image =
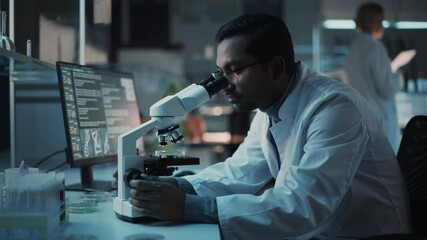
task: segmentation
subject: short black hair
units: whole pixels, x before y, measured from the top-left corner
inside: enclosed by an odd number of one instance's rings
[[[277,55],[281,56],[285,59],[286,69],[287,72],[290,76],[294,74],[296,70],[296,64],[294,58],[294,50],[292,40],[288,28],[282,19],[272,15],[264,13],[252,13],[240,16],[235,19],[230,21],[221,27],[218,31],[215,38],[216,43],[218,44],[225,39],[236,36],[245,36],[248,40],[248,44],[246,47],[246,51],[261,61],[270,59]]]

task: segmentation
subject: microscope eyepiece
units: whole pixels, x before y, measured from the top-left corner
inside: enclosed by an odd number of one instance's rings
[[[158,140],[160,146],[166,146],[168,141],[175,143],[182,142],[184,138],[180,130],[178,124],[168,125],[173,123],[174,117],[184,115],[185,112],[188,112],[196,108],[208,100],[214,95],[229,86],[229,80],[221,74],[214,74],[197,84],[192,84],[178,93],[172,96],[167,96],[150,107],[150,116],[157,118],[158,124],[158,130],[157,134]]]
[[[229,85],[229,81],[223,75],[211,74],[213,75],[197,84],[200,85],[204,87],[208,93],[210,97],[211,97],[219,92],[225,88]]]

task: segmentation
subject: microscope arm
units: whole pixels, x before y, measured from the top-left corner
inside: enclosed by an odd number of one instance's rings
[[[158,120],[158,129],[163,129],[168,127],[174,123],[176,117],[180,117],[202,105],[210,99],[210,95],[202,85],[192,84],[187,87],[174,95],[168,96],[162,99],[154,104],[150,107],[150,116],[153,118]]]
[[[210,96],[204,87],[200,85],[192,84],[174,95],[163,98],[151,106],[150,111],[151,119],[138,127],[120,135],[118,138],[118,197],[127,200],[129,196],[129,188],[126,188],[123,178],[127,169],[138,166],[138,163],[133,160],[137,157],[135,146],[136,140],[154,128],[161,129],[167,127],[173,124],[175,120],[175,117],[183,116],[188,112],[198,107],[209,100]]]
[[[150,107],[150,113],[151,119],[138,127],[120,135],[118,139],[118,192],[117,196],[114,200],[114,210],[119,218],[129,221],[142,217],[130,203],[128,200],[130,195],[130,188],[125,186],[124,177],[126,171],[133,168],[140,169],[143,167],[142,157],[138,156],[135,148],[137,139],[141,137],[154,128],[158,129],[159,144],[166,145],[166,141],[164,136],[169,136],[174,140],[171,142],[177,142],[183,138],[175,123],[175,118],[183,116],[187,113],[195,109],[209,100],[212,95],[216,94],[229,85],[228,80],[221,75],[217,76],[213,75],[197,84],[192,84],[174,95],[166,97],[157,102]]]
[[[175,117],[183,116],[187,113],[197,108],[208,101],[213,96],[229,85],[228,81],[222,74],[216,75],[211,73],[211,76],[196,84],[192,84],[174,95],[165,97],[150,107],[150,115],[151,117],[159,120],[157,127],[160,131],[166,129],[172,125]]]
[[[123,179],[126,169],[133,167],[139,163],[135,163],[130,159],[136,159],[137,153],[136,147],[135,147],[137,139],[144,135],[148,132],[156,127],[157,120],[151,119],[140,126],[122,134],[118,138],[118,197],[127,200],[129,196],[129,189],[125,187],[125,183],[124,183]],[[129,158],[133,156],[135,158]]]

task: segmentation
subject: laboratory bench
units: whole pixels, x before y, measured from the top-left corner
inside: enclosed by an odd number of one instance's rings
[[[145,223],[132,223],[121,220],[116,216],[113,207],[113,202],[116,192],[95,192],[91,193],[76,191],[66,191],[66,197],[68,212],[68,221],[61,232],[61,239],[97,239],[101,240],[108,239],[140,239],[189,240],[194,239],[217,240],[221,239],[218,224],[176,224],[168,222],[157,221]],[[96,179],[110,181],[113,179],[112,175],[116,168],[116,163],[105,164],[94,167],[94,176]],[[90,209],[86,212],[83,211],[76,213],[70,210],[74,203],[89,199],[94,199],[92,195],[96,195],[97,202],[96,209]],[[64,169],[66,184],[77,182],[79,178],[79,169],[73,168]]]
[[[47,239],[73,240],[77,239],[96,240],[119,239],[143,239],[184,240],[197,240],[201,239],[212,240],[221,240],[219,228],[219,224],[178,224],[162,221],[154,221],[142,223],[134,223],[123,221],[116,216],[113,207],[113,200],[116,195],[116,190],[109,192],[98,191],[100,192],[70,191],[65,191],[65,219]],[[17,230],[33,236],[42,236],[42,238],[29,238],[32,239],[44,239],[46,226],[49,226],[38,220],[27,218],[31,220],[23,222],[19,220],[12,224],[10,229],[8,226],[0,226],[0,240],[7,230]],[[113,174],[117,168],[117,162],[112,162],[104,164],[96,165],[92,167],[94,179],[109,182],[113,181]],[[66,165],[56,171],[60,173],[65,173],[65,186],[80,182],[80,168],[71,168]],[[196,172],[205,166],[201,165],[196,167],[187,166],[183,169],[192,170]],[[3,221],[10,221],[9,216],[0,214],[0,223]],[[0,156],[4,157],[8,157],[7,152],[3,153]],[[1,167],[1,171],[10,166],[5,165]],[[4,159],[0,159],[2,163],[9,163]],[[20,217],[16,215],[9,215],[13,218]],[[43,167],[39,171],[44,172]],[[29,239],[25,237],[17,239]],[[14,231],[12,235],[17,236]],[[50,214],[45,218],[49,219]]]
[[[97,239],[101,240],[106,239],[139,239],[190,240],[192,239],[197,240],[201,239],[210,240],[220,240],[219,228],[217,224],[176,224],[168,222],[134,223],[123,221],[117,218],[113,210],[113,196],[111,196],[104,202],[97,203],[96,211],[85,213],[72,213],[68,212],[68,221],[61,234],[62,239]],[[66,194],[69,204],[80,200],[84,194],[83,192],[67,192]]]

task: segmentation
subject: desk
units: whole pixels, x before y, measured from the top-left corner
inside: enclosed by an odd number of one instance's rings
[[[156,222],[148,224],[137,224],[124,221],[117,218],[113,209],[113,196],[105,202],[98,203],[98,211],[91,213],[69,213],[69,221],[61,235],[67,239],[66,237],[76,234],[81,234],[95,236],[99,240],[121,240],[128,236],[138,234],[158,234],[163,236],[165,240],[216,240],[220,240],[219,228],[217,224],[176,224],[164,222]],[[103,167],[101,166],[94,169],[97,176],[111,180],[111,174],[115,168],[115,164],[112,169],[108,164]],[[78,177],[78,169],[66,169],[66,182],[74,182]],[[66,196],[69,202],[80,200],[83,192],[66,191]],[[88,240],[93,238],[84,238]]]
[[[98,240],[115,240],[124,239],[128,236],[138,234],[158,234],[164,236],[164,240],[198,240],[202,239],[207,240],[219,240],[220,238],[218,225],[214,224],[175,224],[163,222],[156,222],[149,224],[136,224],[123,221],[117,218],[114,213],[112,199],[98,204],[99,211],[91,213],[77,214],[79,213],[69,213],[69,221],[66,227],[62,233],[62,236],[66,237],[75,234],[80,234],[96,236]],[[78,199],[82,193],[76,192],[67,192],[66,194],[69,200],[72,201]]]

